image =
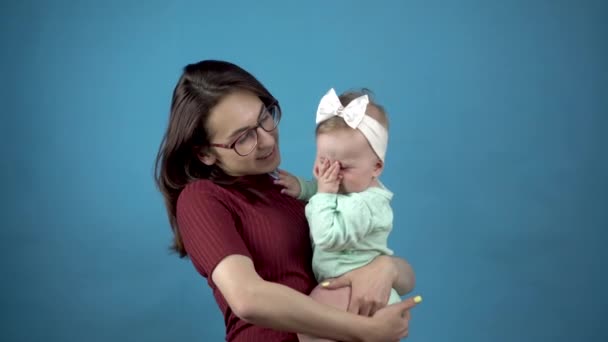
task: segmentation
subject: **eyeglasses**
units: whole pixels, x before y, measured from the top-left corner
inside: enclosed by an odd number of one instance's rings
[[[261,127],[264,131],[269,132],[273,131],[277,126],[281,117],[281,111],[276,101],[267,106],[263,106],[256,126],[248,129],[243,132],[230,144],[223,144],[211,143],[210,146],[229,149],[234,149],[237,154],[241,156],[245,156],[251,153],[257,145],[258,141],[258,136],[257,129]]]

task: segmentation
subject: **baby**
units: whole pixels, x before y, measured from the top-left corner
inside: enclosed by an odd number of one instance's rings
[[[366,92],[346,93],[338,97],[332,88],[322,99],[317,110],[316,127],[317,156],[313,170],[316,181],[307,182],[284,171],[279,171],[279,179],[275,182],[285,187],[284,193],[308,201],[306,208],[306,216],[309,222],[313,249],[313,269],[316,279],[320,281],[339,276],[356,268],[366,265],[379,255],[390,255],[394,254],[387,246],[387,239],[392,228],[393,214],[390,202],[393,195],[378,179],[383,170],[388,138],[388,120],[383,108],[371,100]],[[396,290],[392,289],[388,303],[392,304],[401,300]]]

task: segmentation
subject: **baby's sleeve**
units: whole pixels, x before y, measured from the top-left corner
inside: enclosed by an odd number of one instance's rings
[[[318,193],[308,201],[305,211],[310,227],[311,237],[316,248],[320,248],[326,251],[340,251],[354,247],[370,233],[373,229],[372,219],[373,215],[370,205],[367,202],[365,197],[358,194],[351,194],[347,196],[337,194],[325,193]]]
[[[300,190],[300,195],[298,196],[298,200],[309,201],[312,196],[316,194],[317,190],[317,184],[316,180],[312,180],[308,181],[300,177],[296,177],[299,183],[301,191]]]

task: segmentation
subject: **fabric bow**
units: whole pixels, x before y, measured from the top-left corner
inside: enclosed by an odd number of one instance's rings
[[[332,87],[325,96],[321,99],[317,110],[316,125],[333,117],[336,116],[342,117],[349,126],[354,129],[358,128],[365,115],[365,113],[369,100],[367,95],[361,96],[353,100],[345,107],[343,107],[334,89]]]

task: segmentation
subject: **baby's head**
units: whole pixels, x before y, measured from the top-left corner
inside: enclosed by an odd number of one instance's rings
[[[377,186],[377,180],[382,172],[384,165],[384,153],[380,156],[375,152],[369,141],[360,129],[355,129],[348,125],[342,116],[333,116],[317,125],[316,131],[317,149],[317,160],[339,161],[341,165],[340,174],[342,178],[340,193],[362,192],[371,186]],[[370,90],[364,89],[360,91],[350,91],[338,96],[343,108],[347,107],[350,102],[364,95],[368,96],[369,102],[365,110],[365,114],[373,119],[388,131],[388,119],[384,108],[373,101]]]

